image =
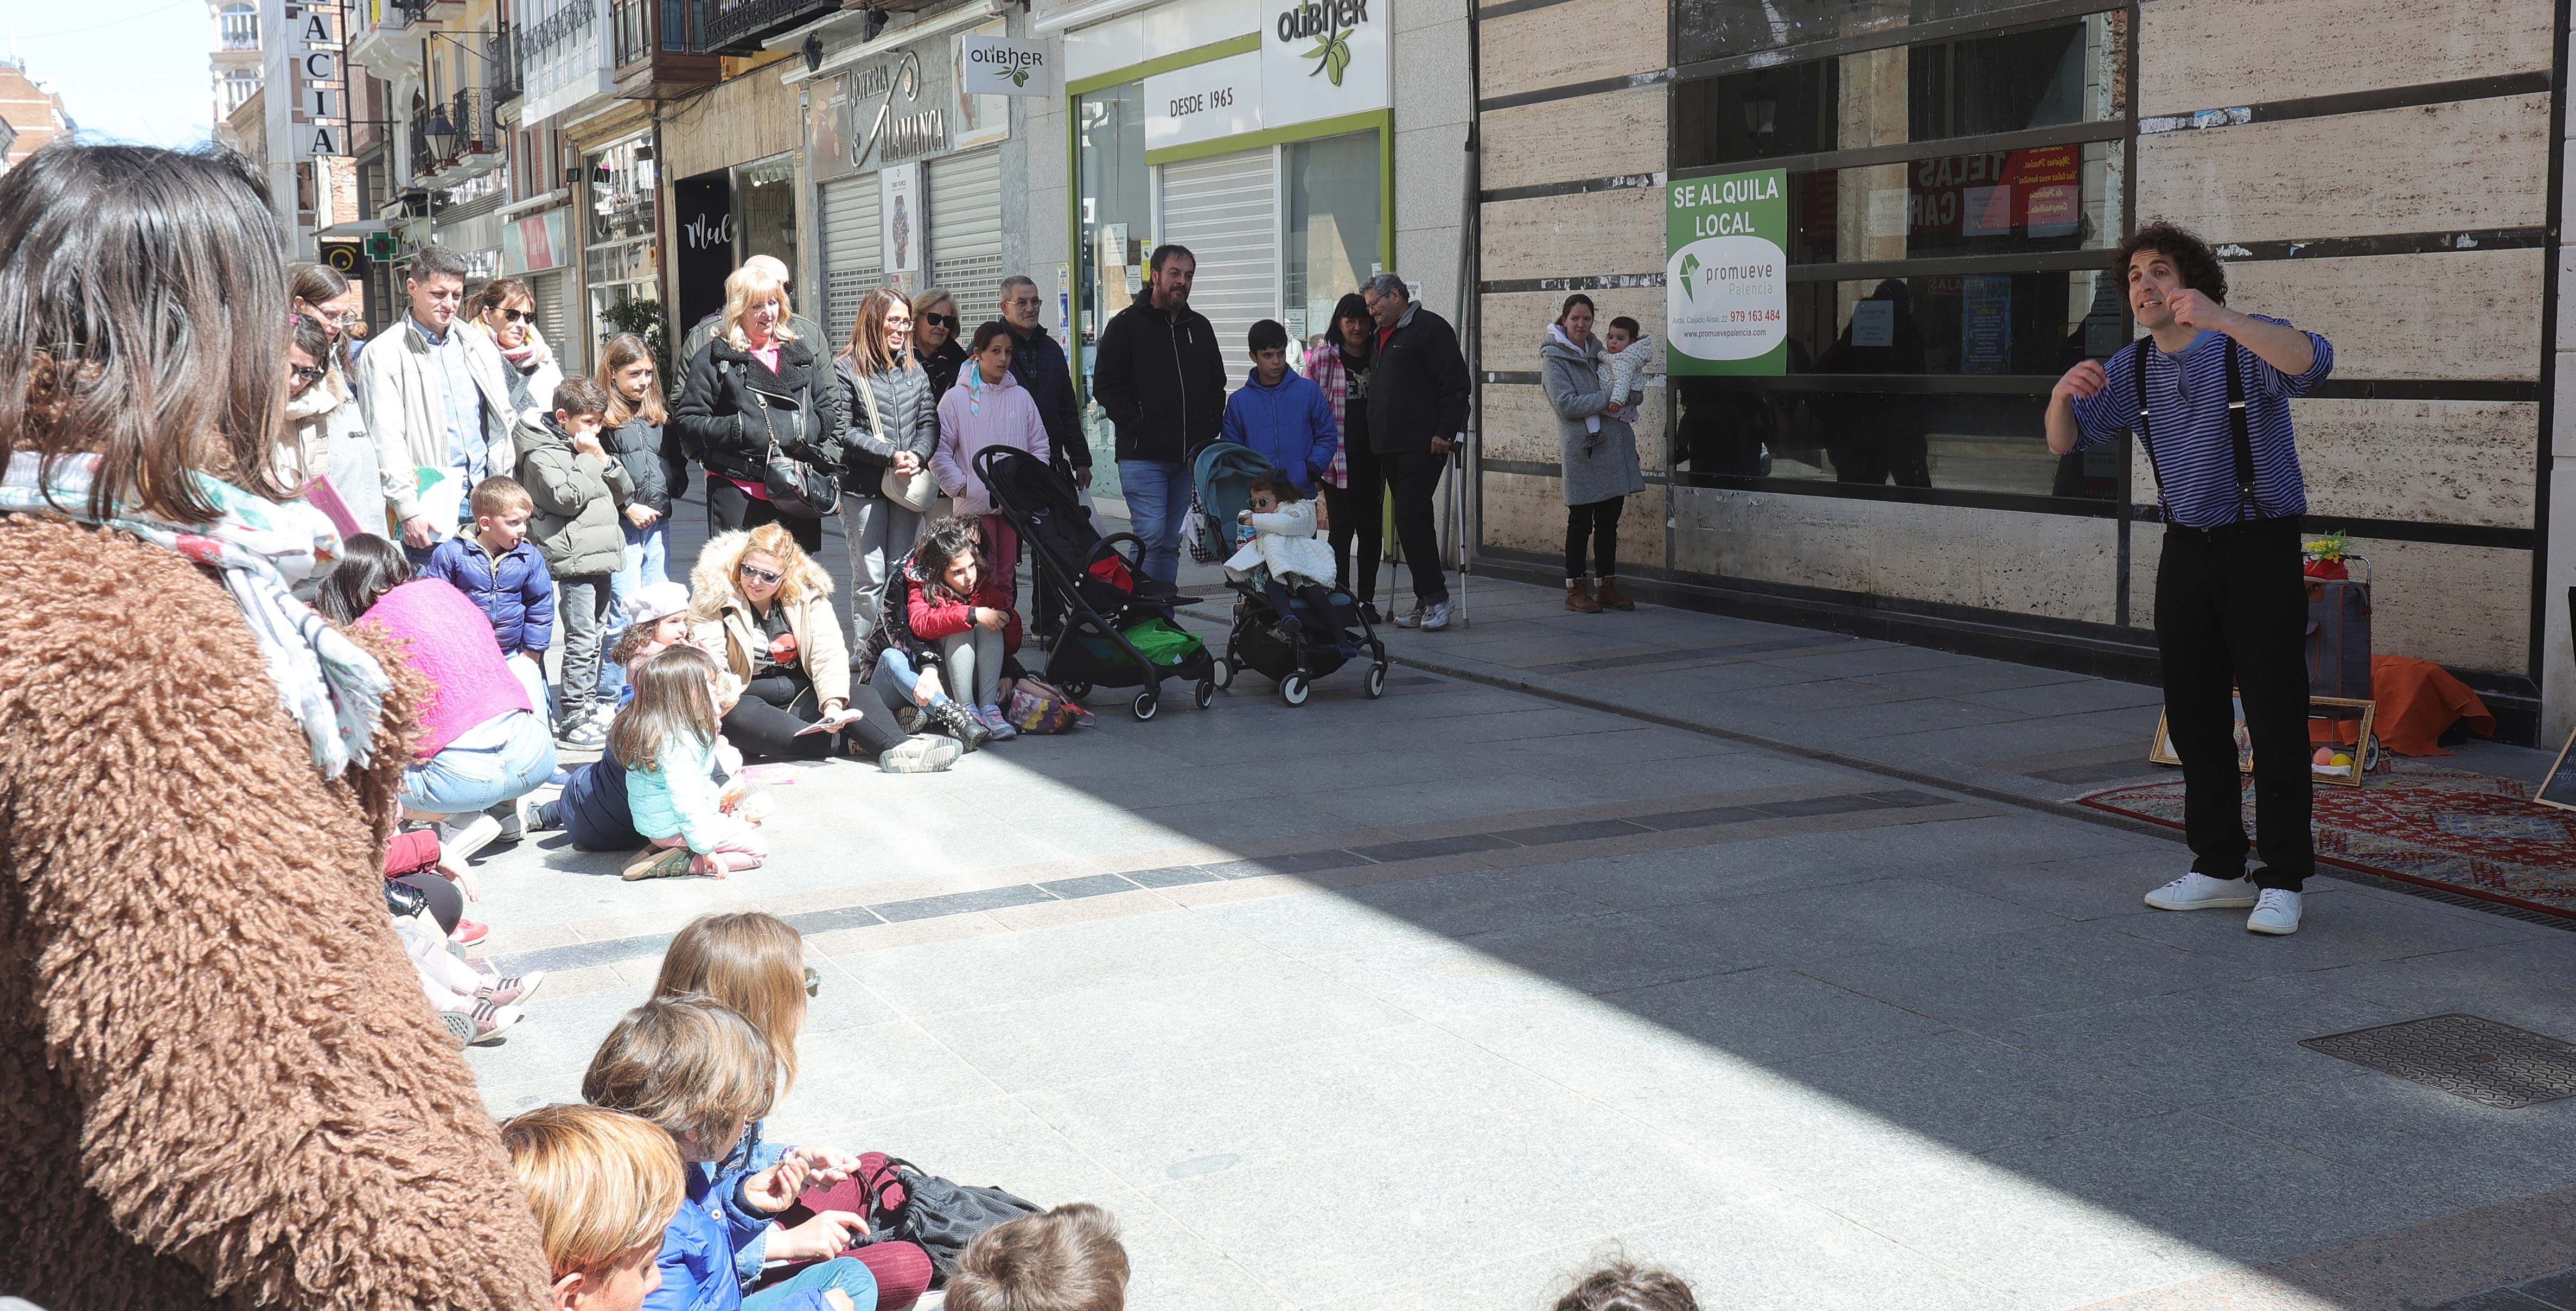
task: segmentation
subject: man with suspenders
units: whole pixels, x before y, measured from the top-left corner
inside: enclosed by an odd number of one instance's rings
[[[2101,363],[2087,359],[2068,371],[2053,390],[2046,416],[2047,444],[2059,455],[2134,431],[2154,471],[2166,526],[2156,584],[2154,620],[2164,679],[2168,737],[2184,768],[2187,840],[2194,856],[2192,872],[2147,894],[2146,904],[2164,911],[2251,907],[2248,930],[2282,936],[2299,928],[2301,888],[2314,863],[2300,518],[2306,507],[2288,399],[2311,391],[2332,370],[2333,349],[2323,336],[2225,306],[2226,275],[2208,244],[2178,226],[2160,222],[2144,226],[2119,248],[2113,270],[2124,278],[2134,319],[2149,335]],[[2249,844],[2243,828],[2231,688],[2240,692],[2252,745],[2258,844]],[[2258,850],[2263,863],[2248,876],[2248,849]]]

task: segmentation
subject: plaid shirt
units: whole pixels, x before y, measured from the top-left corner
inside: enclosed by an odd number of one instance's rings
[[[1345,403],[1349,380],[1337,342],[1328,340],[1305,355],[1303,374],[1321,387],[1328,401],[1337,432],[1342,438],[1336,444],[1331,463],[1322,476],[1325,482],[1336,487],[1349,486],[1346,453],[1348,437]]]

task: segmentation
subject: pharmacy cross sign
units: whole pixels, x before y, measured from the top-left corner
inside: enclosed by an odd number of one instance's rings
[[[1325,75],[1333,86],[1340,87],[1353,56],[1349,43],[1350,30],[1367,21],[1367,0],[1313,0],[1281,12],[1276,25],[1279,38],[1286,43],[1314,37],[1316,43],[1299,57],[1318,61],[1308,76]]]

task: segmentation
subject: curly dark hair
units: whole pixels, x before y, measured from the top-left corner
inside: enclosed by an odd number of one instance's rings
[[[1687,1282],[1664,1270],[1643,1268],[1623,1260],[1614,1261],[1581,1277],[1572,1288],[1555,1302],[1553,1311],[1698,1311],[1698,1304]]]
[[[2117,248],[2110,268],[2124,282],[2132,259],[2142,251],[2152,250],[2172,260],[2184,286],[2223,304],[2227,296],[2227,279],[2223,267],[2211,246],[2196,234],[2172,222],[2161,220],[2142,225]]]

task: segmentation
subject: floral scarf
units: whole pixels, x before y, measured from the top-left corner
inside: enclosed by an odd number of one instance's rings
[[[337,778],[353,763],[368,765],[390,680],[376,660],[296,598],[291,588],[325,577],[339,561],[340,536],[321,511],[302,503],[276,504],[198,474],[198,488],[218,506],[218,517],[210,523],[183,525],[147,517],[136,507],[123,507],[103,520],[90,514],[90,495],[100,457],[93,454],[68,455],[50,461],[23,451],[12,455],[0,487],[0,512],[61,517],[126,533],[217,571],[257,640],[282,706],[303,730],[316,768],[325,779]]]

